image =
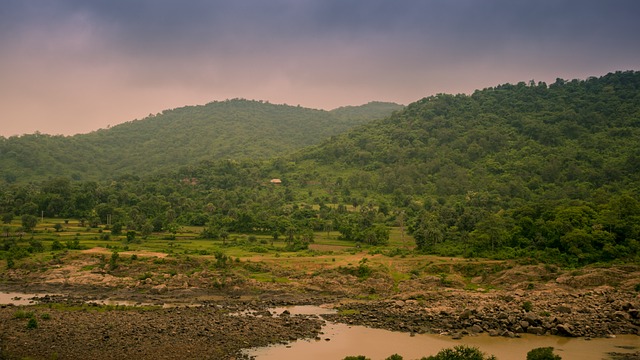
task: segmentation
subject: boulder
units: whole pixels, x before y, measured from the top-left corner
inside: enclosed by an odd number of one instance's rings
[[[476,324],[476,325],[471,326],[468,330],[472,333],[476,334],[478,333],[482,333],[483,331],[482,327]]]
[[[576,335],[575,334],[572,326],[568,324],[558,324],[556,328],[557,330],[557,334],[563,336],[571,337],[575,337]]]
[[[163,294],[168,292],[168,288],[166,284],[161,284],[151,288],[150,292],[153,294]]]
[[[531,334],[540,335],[544,335],[546,331],[545,330],[544,328],[537,326],[531,326],[527,328],[527,333]]]

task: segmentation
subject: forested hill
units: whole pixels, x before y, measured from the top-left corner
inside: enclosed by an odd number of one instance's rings
[[[214,237],[230,233],[284,234],[291,243],[312,241],[314,231],[339,231],[342,239],[374,246],[389,240],[388,226],[401,227],[414,237],[418,250],[448,256],[460,255],[499,258],[530,258],[573,266],[597,262],[640,262],[640,72],[626,71],[584,80],[507,84],[476,91],[471,95],[436,95],[416,102],[390,116],[360,126],[293,153],[261,161],[229,161],[223,156],[151,176],[122,176],[110,181],[72,181],[67,177],[30,184],[0,184],[0,212],[12,216],[83,217],[96,226],[107,221],[141,232],[175,229],[179,225],[206,226],[201,236]],[[93,153],[88,149],[76,149],[67,159],[70,164],[91,153],[90,164],[108,164],[99,158],[112,155]],[[167,132],[150,147],[173,149],[186,141]],[[129,153],[146,151],[145,142],[132,137],[135,146],[120,144]],[[194,145],[190,158],[196,159],[201,148]],[[92,134],[95,143],[108,130]],[[263,103],[238,103],[263,109]],[[271,178],[281,178],[281,185],[270,185]],[[296,108],[286,107],[279,110],[296,113]],[[126,132],[128,124],[115,130]],[[193,136],[216,137],[216,133]],[[215,104],[221,108],[235,104]],[[286,124],[279,131],[289,131]]]
[[[69,176],[79,180],[107,178],[127,173],[143,175],[162,170],[170,170],[182,165],[193,164],[203,160],[265,158],[286,154],[375,119],[383,118],[403,107],[397,104],[375,102],[363,105],[327,111],[253,101],[235,99],[227,101],[215,102],[200,106],[190,106],[164,111],[160,114],[90,133],[66,137],[35,134],[0,139],[0,167],[4,181],[27,181],[59,176]]]
[[[600,78],[566,81],[559,79],[554,84],[536,83],[508,84],[476,91],[470,96],[441,94],[417,101],[389,118],[372,123],[331,139],[318,146],[304,151],[299,158],[336,168],[338,164],[350,170],[351,183],[358,184],[359,174],[367,174],[366,187],[379,193],[427,197],[467,196],[469,192],[481,191],[506,201],[513,198],[528,199],[539,196],[550,198],[580,197],[602,188],[612,191],[637,190],[637,181],[640,174],[640,72],[616,72]]]
[[[389,202],[391,207],[404,211],[413,234],[421,247],[446,254],[504,249],[552,249],[560,252],[545,254],[551,257],[561,254],[585,261],[640,253],[640,91],[640,72],[614,72],[602,77],[568,81],[558,79],[554,84],[536,83],[508,84],[476,91],[471,95],[439,95],[425,98],[384,120],[363,126],[308,150],[299,156],[298,168],[306,168],[308,174],[334,173],[338,180],[322,179],[331,186],[329,192],[347,195],[357,204]]]

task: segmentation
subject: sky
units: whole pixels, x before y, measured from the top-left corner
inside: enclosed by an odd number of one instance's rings
[[[342,106],[363,104],[372,101],[387,101],[407,104],[438,93],[458,94],[506,83],[584,79],[619,70],[640,70],[640,1],[634,0],[0,0],[0,136],[40,133],[70,135],[105,128],[167,109],[235,98],[244,98],[327,110]]]

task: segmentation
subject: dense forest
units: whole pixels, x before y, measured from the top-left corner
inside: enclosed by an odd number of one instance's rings
[[[25,182],[59,176],[67,176],[77,180],[97,180],[125,174],[147,174],[174,170],[180,166],[210,159],[264,159],[285,154],[316,143],[327,137],[344,132],[353,127],[377,119],[383,118],[403,107],[394,103],[373,102],[364,105],[341,108],[328,111],[239,99],[207,103],[201,106],[188,106],[149,115],[146,119],[132,121],[90,133],[71,136],[54,136],[37,133],[6,138],[0,137],[0,167],[2,174],[1,182]]]
[[[390,226],[399,227],[413,236],[417,251],[452,256],[503,258],[530,258],[572,266],[611,261],[639,261],[640,251],[640,72],[627,71],[581,80],[506,84],[477,91],[470,95],[441,94],[422,99],[383,119],[373,121],[339,134],[326,134],[324,142],[283,156],[258,159],[230,159],[225,156],[200,157],[201,161],[150,175],[142,171],[98,181],[77,181],[71,176],[53,176],[37,183],[5,182],[0,189],[0,211],[5,219],[23,218],[23,231],[28,232],[35,216],[83,218],[89,226],[108,224],[112,232],[135,231],[143,234],[188,225],[204,226],[203,237],[224,238],[229,232],[270,234],[275,238],[286,237],[294,247],[313,240],[313,231],[338,230],[343,238],[372,246],[387,241]],[[149,135],[135,133],[124,126],[120,130],[133,137]],[[200,152],[198,144],[184,151]],[[269,182],[273,178],[281,179],[281,185]],[[101,130],[91,136],[101,137]],[[344,115],[353,109],[342,109]]]

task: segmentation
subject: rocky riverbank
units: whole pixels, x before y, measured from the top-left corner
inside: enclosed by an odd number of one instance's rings
[[[230,307],[210,306],[165,309],[155,308],[118,308],[82,305],[77,303],[51,306],[35,306],[23,307],[5,306],[0,309],[0,359],[7,359],[187,359],[234,359],[245,358],[239,351],[244,348],[263,346],[297,339],[318,337],[323,321],[315,317],[285,315],[273,317],[263,311],[257,314],[249,313],[240,316],[235,312],[248,307],[240,305]]]
[[[467,335],[486,333],[493,336],[517,337],[521,333],[593,338],[613,336],[617,334],[633,334],[640,335],[640,300],[636,293],[619,291],[609,287],[601,287],[593,290],[568,292],[557,291],[523,291],[507,292],[499,291],[483,293],[456,290],[424,293],[418,298],[407,298],[399,297],[395,300],[390,300],[359,302],[346,302],[339,306],[339,314],[325,316],[328,320],[391,330],[418,333],[445,333],[457,338]]]
[[[81,359],[116,359],[136,357],[142,359],[230,359],[239,357],[241,349],[319,336],[322,320],[312,317],[270,317],[266,309],[284,305],[331,304],[340,310],[337,315],[322,315],[326,320],[413,333],[444,333],[456,338],[482,333],[494,336],[516,337],[523,333],[591,338],[640,333],[640,297],[639,292],[640,267],[634,265],[567,270],[545,265],[518,265],[506,262],[472,262],[461,259],[440,259],[436,262],[425,262],[420,258],[395,259],[376,255],[365,263],[365,254],[349,255],[348,262],[334,265],[333,258],[305,260],[302,264],[285,266],[276,261],[235,261],[228,268],[218,269],[203,258],[128,260],[113,271],[102,269],[96,254],[72,253],[62,263],[46,269],[23,267],[0,272],[2,290],[23,293],[60,294],[39,299],[41,305],[20,307],[0,306],[0,359]],[[114,302],[139,306],[124,309],[87,304],[93,302],[108,304]],[[16,316],[19,311],[33,314],[29,317]],[[361,264],[367,276],[361,274],[355,264]],[[38,325],[29,329],[31,319]],[[229,316],[233,313],[247,314],[243,316]]]

